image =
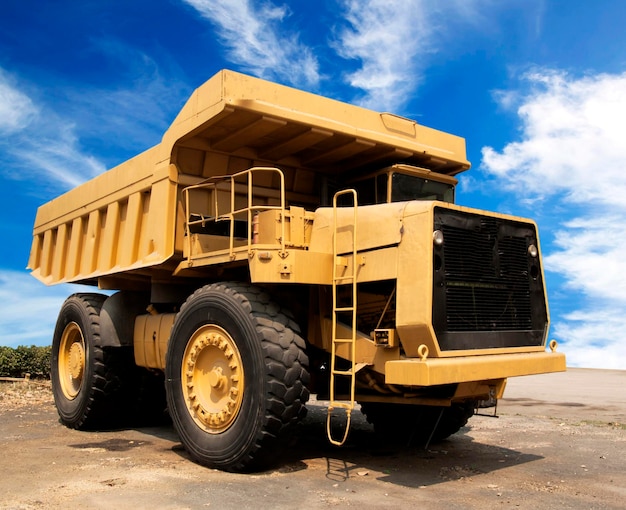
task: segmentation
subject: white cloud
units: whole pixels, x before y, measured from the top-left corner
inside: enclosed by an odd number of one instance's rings
[[[586,218],[579,218],[561,223],[554,243],[556,250],[545,258],[545,264],[552,270],[566,275],[568,287],[581,292],[592,299],[614,304],[611,308],[626,306],[626,217],[622,215],[591,215]]]
[[[92,292],[89,288],[76,285],[61,285],[53,287],[47,287],[25,272],[5,270],[0,270],[0,302],[4,303],[0,309],[0,345],[12,347],[36,345],[43,346],[51,344],[57,316],[63,302],[71,294],[75,292]]]
[[[82,152],[72,123],[60,117],[48,107],[37,104],[27,95],[19,90],[15,80],[9,78],[7,73],[0,68],[0,118],[6,115],[5,119],[0,121],[0,133],[4,127],[4,135],[0,140],[0,148],[4,149],[0,160],[4,163],[3,174],[14,179],[23,180],[36,178],[39,184],[50,185],[61,190],[71,188],[104,170],[104,166],[94,158]]]
[[[565,316],[565,320],[558,323],[553,327],[554,336],[568,341],[558,351],[566,353],[568,366],[609,369],[626,369],[626,342],[624,342],[624,316],[610,309],[598,309],[574,312]]]
[[[37,114],[37,109],[30,98],[25,94],[18,90],[7,73],[0,68],[0,135],[5,135],[20,131],[28,126],[31,121]]]
[[[345,9],[345,20],[350,24],[340,32],[336,48],[342,58],[360,60],[361,64],[360,68],[347,74],[346,79],[351,86],[365,91],[367,95],[360,101],[363,106],[380,110],[397,111],[400,106],[422,81],[421,70],[424,66],[423,55],[434,50],[431,44],[431,35],[436,28],[432,13],[428,8],[428,2],[421,0],[344,0],[343,4]]]
[[[626,252],[626,217],[614,215],[603,217],[579,218],[563,224],[557,233],[555,243],[557,250],[545,258],[545,265],[566,276],[566,291],[586,297],[580,300],[586,305],[584,309],[568,313],[553,326],[554,335],[566,342],[563,350],[567,353],[569,365],[595,368],[626,369],[626,344],[624,330],[626,311],[626,262],[623,257]]]
[[[61,120],[50,125],[50,116],[45,125],[39,124],[33,131],[13,140],[5,152],[13,158],[12,164],[5,169],[5,174],[19,180],[38,178],[39,182],[41,177],[54,188],[60,190],[66,190],[74,187],[105,170],[105,166],[94,157],[82,152],[72,125],[67,125]],[[45,134],[52,126],[57,128],[55,134]]]
[[[219,35],[230,51],[230,58],[236,63],[247,69],[254,74],[264,78],[285,80],[294,85],[307,87],[316,86],[319,80],[318,62],[310,49],[299,41],[296,33],[288,28],[285,20],[291,14],[286,6],[279,7],[269,2],[264,2],[256,6],[249,0],[182,0],[194,8],[204,17],[208,19],[217,27]]]
[[[498,4],[490,0],[448,0],[445,4],[428,0],[338,0],[344,12],[345,20],[337,35],[334,45],[337,52],[343,58],[359,62],[357,70],[347,72],[344,78],[351,86],[364,91],[364,96],[360,98],[360,104],[368,108],[395,112],[400,111],[424,80],[427,68],[436,62],[435,58],[450,47],[456,58],[468,48],[462,42],[468,33],[484,33],[492,28]]]
[[[626,185],[626,146],[623,142],[626,136],[626,73],[619,75],[601,74],[575,78],[561,72],[539,69],[525,75],[529,90],[517,94],[518,113],[521,123],[521,139],[507,144],[500,152],[488,146],[483,149],[482,168],[517,195],[533,199],[542,198],[555,213],[555,239],[551,252],[545,258],[546,268],[565,278],[565,292],[579,298],[574,300],[577,310],[565,316],[553,326],[554,334],[565,343],[571,364],[591,367],[626,368],[626,357],[624,351],[626,331]],[[506,93],[509,103],[512,96]]]
[[[569,202],[609,205],[624,209],[623,191],[626,187],[626,172],[622,171],[626,158],[626,146],[623,142],[626,130],[626,75],[598,75],[571,80],[565,73],[537,70],[525,76],[534,89],[517,99],[522,102],[517,111],[523,124],[523,140],[508,144],[500,153],[489,147],[483,148],[483,165],[492,173],[506,179],[513,190],[525,190],[538,195],[561,194]],[[593,185],[589,180],[593,174]]]
[[[585,218],[579,218],[562,223],[556,234],[556,250],[545,258],[547,268],[566,276],[566,291],[580,296],[577,310],[565,316],[553,326],[554,335],[566,343],[564,349],[568,356],[568,365],[612,369],[626,369],[626,214],[605,216],[592,214]]]
[[[187,94],[186,86],[175,80],[165,80],[159,76],[155,64],[144,55],[129,48],[118,50],[125,55],[132,55],[134,77],[131,88],[89,89],[67,88],[50,103],[38,102],[20,90],[26,88],[0,67],[0,135],[0,162],[3,166],[3,175],[18,180],[37,181],[38,186],[29,188],[28,192],[41,194],[46,197],[72,188],[99,174],[120,161],[114,160],[108,165],[86,147],[85,140],[92,139],[98,147],[103,140],[115,140],[115,150],[107,149],[106,156],[126,150],[132,156],[159,142],[168,122]]]
[[[315,88],[322,79],[340,79],[359,91],[353,101],[371,109],[398,112],[411,97],[424,79],[425,69],[433,62],[431,57],[453,41],[455,48],[463,47],[458,34],[469,26],[474,31],[485,32],[485,26],[491,26],[494,12],[498,5],[491,0],[449,0],[445,6],[431,0],[335,0],[341,20],[335,27],[329,27],[327,37],[338,56],[347,61],[345,67],[333,61],[333,69],[326,75],[319,70],[320,65],[312,49],[301,42],[290,7],[267,0],[182,0],[211,22],[228,51],[228,58],[236,65],[260,77],[289,83],[302,88]],[[317,33],[314,38],[319,41],[325,35]],[[451,10],[456,14],[450,18]]]

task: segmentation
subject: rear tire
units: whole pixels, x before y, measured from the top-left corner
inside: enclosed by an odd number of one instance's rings
[[[209,467],[232,471],[248,471],[261,469],[276,461],[295,425],[306,413],[305,403],[308,399],[308,359],[305,353],[305,342],[299,335],[299,328],[285,311],[271,301],[265,292],[251,285],[232,283],[219,283],[203,287],[190,296],[175,319],[166,358],[166,393],[170,415],[183,444],[194,460]]]
[[[108,352],[100,346],[100,326],[99,313],[107,296],[96,294],[74,294],[65,301],[60,311],[55,330],[52,345],[51,368],[51,379],[54,398],[61,422],[70,428],[81,429],[92,429],[110,426],[113,420],[120,411],[115,405],[117,396],[121,387],[117,374],[122,371],[119,366],[121,357]]]

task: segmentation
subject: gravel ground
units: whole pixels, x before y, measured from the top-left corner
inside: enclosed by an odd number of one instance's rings
[[[0,413],[13,410],[37,406],[46,406],[53,404],[53,400],[50,381],[42,381],[33,380],[22,382],[0,382]]]
[[[357,414],[347,447],[338,449],[329,445],[325,438],[325,409],[321,403],[312,402],[297,444],[276,470],[250,475],[224,473],[199,466],[190,461],[170,426],[97,432],[78,432],[59,425],[48,383],[0,383],[0,509],[121,508],[183,509],[187,508],[256,509],[355,507],[362,509],[414,507],[456,509],[512,508],[545,509],[624,509],[626,497],[626,372],[572,369],[565,373],[520,378],[509,381],[506,397],[498,404],[498,417],[475,416],[459,434],[427,450],[412,448],[393,451],[377,447],[371,427]]]

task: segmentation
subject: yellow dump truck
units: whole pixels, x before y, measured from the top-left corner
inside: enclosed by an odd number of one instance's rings
[[[145,413],[160,394],[184,446],[196,461],[217,468],[240,471],[258,469],[273,460],[302,416],[311,391],[329,402],[327,433],[333,444],[346,441],[351,414],[357,403],[378,432],[396,437],[406,433],[425,442],[448,437],[465,424],[479,401],[501,398],[508,377],[565,370],[565,356],[546,347],[549,319],[537,226],[530,220],[454,205],[456,175],[468,169],[464,140],[390,113],[380,113],[225,70],[197,88],[157,145],[38,208],[28,268],[43,284],[83,283],[116,293],[79,293],[68,297],[60,312],[52,342],[52,379],[55,401],[62,423],[77,429],[100,428],[133,412]]]

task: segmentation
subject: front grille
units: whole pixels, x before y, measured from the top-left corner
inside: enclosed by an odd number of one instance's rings
[[[535,345],[541,345],[547,322],[547,315],[539,259],[528,256],[528,245],[538,243],[534,225],[500,218],[472,214],[436,207],[434,228],[442,231],[444,240],[443,247],[435,247],[434,253],[433,302],[433,322],[442,350],[473,349]]]

